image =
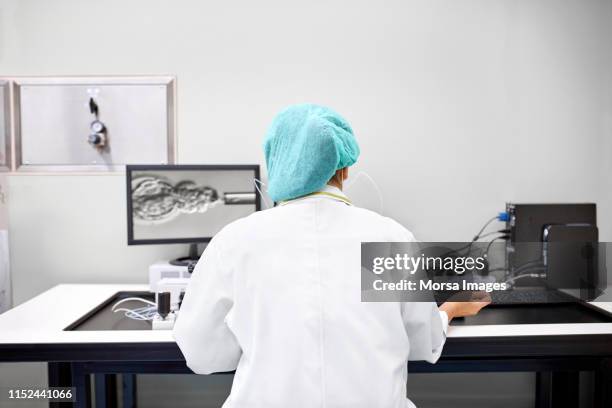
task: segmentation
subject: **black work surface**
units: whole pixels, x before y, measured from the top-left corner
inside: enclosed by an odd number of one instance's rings
[[[492,325],[515,324],[548,324],[571,323],[607,323],[612,322],[612,316],[604,312],[579,303],[564,303],[552,304],[538,304],[490,305],[480,311],[478,315],[472,317],[453,319],[450,324],[454,326],[465,325]],[[69,326],[66,330],[151,330],[151,323],[147,321],[140,321],[127,318],[122,312],[114,313],[110,310],[116,302],[127,297],[140,297],[150,300],[154,300],[154,295],[149,292],[119,292]],[[130,301],[122,304],[121,307],[132,308],[143,306],[142,303]]]
[[[612,322],[612,316],[602,311],[597,310],[581,303],[561,303],[549,304],[536,304],[490,305],[481,310],[476,316],[454,319],[450,322],[452,326],[469,325],[540,324],[585,323],[608,323]]]
[[[64,330],[90,331],[107,330],[152,330],[152,325],[150,321],[135,320],[124,316],[123,312],[116,312],[111,311],[112,306],[120,300],[131,297],[136,297],[154,301],[154,294],[150,292],[118,292],[100,305],[89,312]],[[147,305],[137,301],[128,301],[118,306],[122,308],[132,309],[140,307]]]

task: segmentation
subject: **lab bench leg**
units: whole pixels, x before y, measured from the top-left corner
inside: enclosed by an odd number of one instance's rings
[[[136,375],[132,374],[124,373],[122,376],[122,383],[123,397],[122,395],[123,408],[137,408],[137,394]]]
[[[550,372],[536,372],[536,399],[535,408],[552,408],[551,398],[551,394],[552,376]]]
[[[71,379],[72,381],[71,372],[71,367],[70,363],[64,362],[50,362],[47,364],[48,368],[48,387],[71,387]],[[72,402],[49,402],[49,408],[68,408],[72,407]]]
[[[72,363],[72,385],[76,390],[76,400],[73,406],[76,408],[91,408],[91,393],[90,376],[89,372],[85,371],[83,367],[77,363]]]
[[[560,371],[558,372],[538,372],[536,375],[536,408],[574,408],[579,406],[579,371]]]
[[[612,407],[612,359],[602,359],[600,366],[595,373],[595,408]]]
[[[94,374],[95,390],[95,408],[117,408],[117,390],[116,375],[114,374]]]

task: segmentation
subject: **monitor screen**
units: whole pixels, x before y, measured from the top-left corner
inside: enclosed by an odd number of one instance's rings
[[[228,223],[248,215],[260,209],[260,197],[254,181],[259,178],[259,165],[127,165],[126,169],[128,228],[128,245],[145,244],[186,243],[207,242]]]

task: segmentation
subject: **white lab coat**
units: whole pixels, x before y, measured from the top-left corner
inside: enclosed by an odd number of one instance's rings
[[[315,407],[338,408],[404,408],[415,406],[406,398],[407,360],[424,360],[434,363],[439,358],[446,336],[447,316],[439,311],[434,303],[361,303],[360,280],[360,242],[365,241],[414,241],[413,235],[394,220],[323,195],[314,195],[251,215],[228,225],[213,238],[195,268],[174,329],[174,335],[190,369],[199,374],[236,370],[231,393],[223,408],[308,408]],[[327,186],[325,191],[340,195],[342,191]]]

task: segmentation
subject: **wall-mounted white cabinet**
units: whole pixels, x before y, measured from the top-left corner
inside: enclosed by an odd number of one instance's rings
[[[12,98],[14,129],[13,142],[15,161],[14,170],[20,172],[91,171],[106,171],[121,170],[125,164],[171,164],[175,162],[175,78],[165,77],[68,77],[12,78],[13,88]]]

